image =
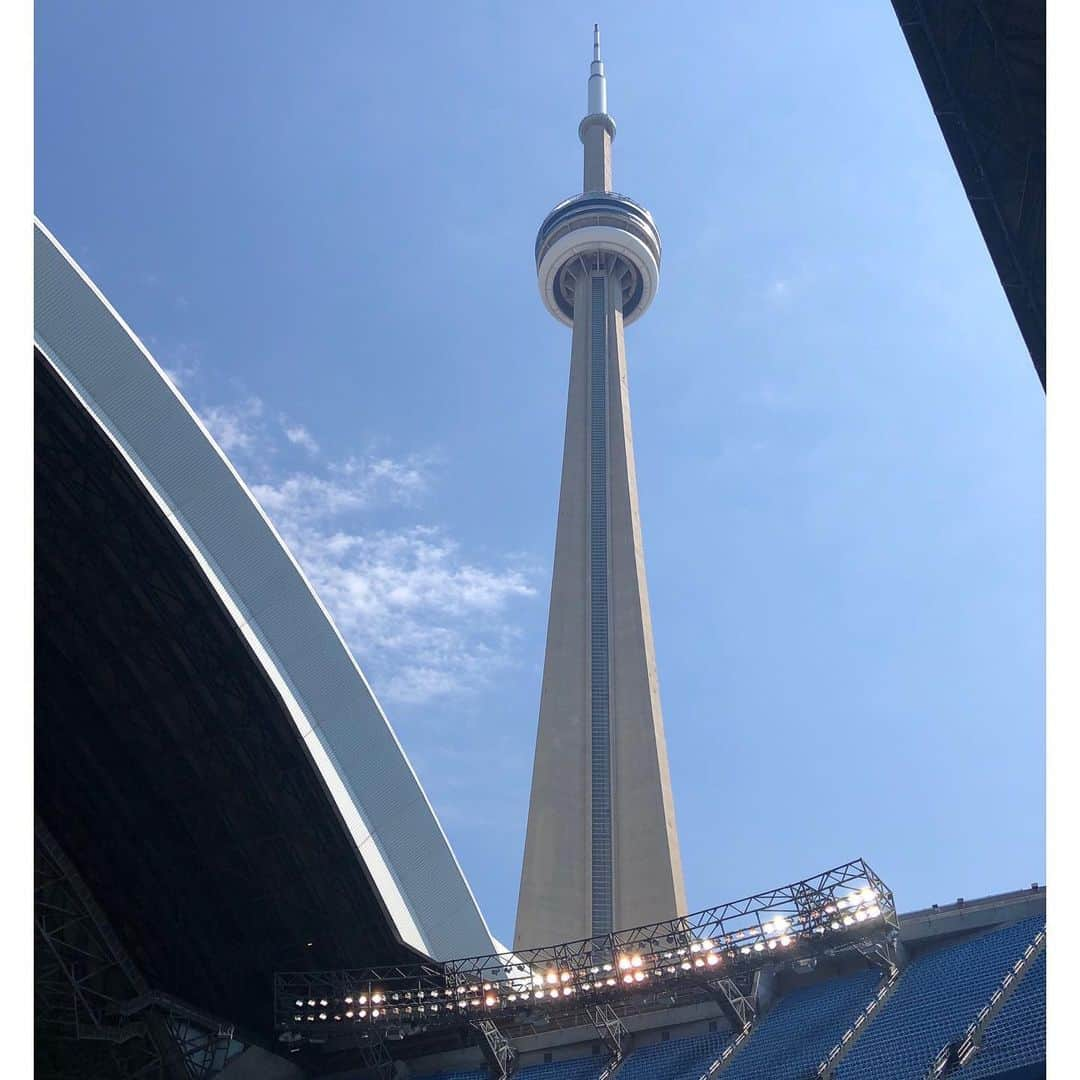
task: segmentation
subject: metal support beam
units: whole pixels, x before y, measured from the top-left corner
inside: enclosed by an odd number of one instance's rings
[[[77,871],[39,817],[35,821],[35,1074],[40,1078],[58,1078],[81,1073],[88,1075],[104,1070],[121,1077],[185,1078],[178,1055],[163,1053],[145,1022],[116,1021],[111,1010],[119,1003],[146,991],[145,983]]]
[[[35,1026],[36,1074],[40,1080],[106,1075],[127,1080],[198,1080],[214,1075],[239,1048],[233,1028],[172,997],[150,989],[74,866],[39,817],[35,822]]]
[[[710,992],[734,1031],[740,1031],[749,1027],[756,1019],[756,1009],[751,995],[744,993],[743,989],[731,977],[709,981]]]
[[[610,1053],[610,1060],[600,1076],[600,1080],[610,1080],[620,1066],[629,1048],[629,1032],[610,1004],[605,1003],[589,1010],[590,1018],[597,1032]]]
[[[882,971],[885,975],[889,975],[900,966],[898,960],[897,939],[898,935],[894,934],[875,942],[861,942],[855,946],[856,950],[870,963]]]
[[[275,977],[275,1021],[278,1031],[306,1040],[346,1029],[401,1028],[409,1035],[440,1028],[466,1028],[479,1017],[497,1021],[502,1030],[511,1032],[534,1014],[565,1024],[587,1022],[596,1006],[622,1007],[648,995],[717,999],[738,1031],[754,1018],[751,984],[754,972],[766,965],[828,955],[878,943],[899,928],[892,893],[863,860],[856,860],[802,881],[673,920],[532,950],[377,969],[279,972]]]
[[[480,1045],[493,1080],[509,1080],[516,1070],[518,1055],[512,1044],[502,1033],[493,1021],[484,1019],[478,1021],[472,1025],[481,1036]]]

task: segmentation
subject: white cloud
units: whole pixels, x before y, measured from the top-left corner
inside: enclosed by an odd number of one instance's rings
[[[320,581],[326,598],[342,611],[346,626],[373,619],[394,619],[414,612],[434,612],[455,617],[498,612],[513,595],[531,595],[533,591],[518,570],[496,571],[462,561],[456,544],[436,528],[415,526],[399,532],[378,532],[365,535],[300,529],[293,537],[298,553]],[[379,631],[388,641],[400,636],[402,631],[389,624]]]
[[[282,528],[295,532],[316,522],[323,522],[346,513],[365,510],[379,504],[393,503],[407,504],[427,486],[422,464],[414,461],[398,462],[388,458],[360,459],[350,458],[341,463],[330,463],[327,467],[328,477],[309,472],[295,472],[276,481],[272,480],[254,484],[252,490],[266,511]]]
[[[262,401],[255,396],[236,406],[211,405],[199,411],[201,418],[215,440],[226,453],[254,451],[261,432]]]
[[[432,457],[411,456],[401,462],[386,457],[376,458],[362,458],[350,457],[341,462],[329,464],[330,471],[353,482],[362,482],[370,491],[388,493],[395,502],[409,503],[426,489],[428,481],[427,471],[432,465]]]
[[[829,273],[829,268],[820,264],[808,264],[795,257],[784,272],[775,274],[766,285],[764,290],[767,300],[777,305],[785,305],[792,302],[805,300],[810,293],[815,291],[823,273]]]
[[[422,526],[365,533],[326,528],[324,520],[301,522],[294,516],[280,519],[285,538],[383,698],[413,705],[478,689],[509,662],[515,633],[507,618],[512,601],[537,595],[528,575],[512,567],[484,567],[463,558],[456,543],[440,529]],[[341,505],[338,491],[315,517],[332,516]]]
[[[362,488],[345,486],[308,473],[295,473],[277,483],[264,483],[252,485],[253,492],[266,511],[283,527],[295,526],[309,519],[332,516],[346,511],[364,509],[368,504],[368,495]]]
[[[464,696],[484,688],[497,673],[514,664],[517,635],[512,605],[536,596],[535,570],[518,568],[510,559],[478,560],[467,556],[445,528],[415,522],[398,525],[403,512],[417,507],[431,486],[435,456],[352,455],[336,461],[318,458],[319,444],[307,427],[278,413],[276,424],[268,423],[262,400],[252,395],[238,404],[202,406],[198,411],[209,431],[246,478],[254,494],[294,554],[382,700],[413,706]],[[285,470],[279,452],[287,443],[308,450],[313,460],[303,469]]]
[[[774,380],[766,380],[749,389],[744,396],[749,403],[772,413],[789,413],[801,411],[802,403],[798,395],[796,387],[791,380],[781,383]]]
[[[311,454],[317,454],[319,450],[318,444],[308,430],[302,424],[290,424],[283,419],[282,422],[285,435],[290,443],[301,446]]]
[[[411,506],[430,485],[427,460],[416,458],[400,460],[385,457],[351,458],[327,465],[322,472],[296,472],[252,485],[252,491],[280,531],[380,695],[384,700],[415,705],[479,690],[511,662],[516,634],[509,611],[515,601],[537,595],[530,574],[512,566],[482,565],[465,557],[456,541],[442,528],[418,524],[382,529],[375,522],[385,508]]]
[[[178,389],[182,389],[193,381],[199,372],[199,362],[196,352],[193,347],[184,343],[180,343],[167,349],[167,355],[159,359],[162,368],[168,378]]]

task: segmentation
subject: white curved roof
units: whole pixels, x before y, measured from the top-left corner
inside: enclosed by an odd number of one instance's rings
[[[92,282],[40,222],[35,222],[35,343],[127,461],[200,566],[281,697],[316,768],[342,816],[401,941],[436,959],[485,954],[496,949],[475,899],[423,789],[371,688],[300,568],[234,468],[157,363]]]

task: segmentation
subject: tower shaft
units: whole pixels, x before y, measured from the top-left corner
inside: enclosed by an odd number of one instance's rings
[[[650,213],[631,199],[611,192],[611,145],[616,125],[607,112],[606,82],[596,27],[588,90],[588,112],[578,128],[584,148],[584,192],[559,204],[543,221],[536,242],[537,279],[545,305],[554,317],[573,328],[562,476],[538,733],[514,945],[519,950],[608,934],[615,930],[668,920],[687,911],[661,710],[645,572],[629,406],[624,326],[648,310],[659,284],[660,237]]]
[[[581,135],[584,146],[584,169],[583,192],[597,191],[608,192],[612,190],[612,135],[607,126],[601,123],[588,123],[589,117],[583,122]]]
[[[622,265],[620,259],[600,254],[577,270],[574,294],[573,335],[561,490],[539,725],[515,941],[519,949],[667,919],[687,910],[663,727],[646,582],[629,407],[622,307]]]

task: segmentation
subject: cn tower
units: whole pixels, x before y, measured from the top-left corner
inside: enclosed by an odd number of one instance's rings
[[[607,109],[606,80],[596,26],[588,86],[588,111],[578,128],[584,148],[584,192],[557,205],[542,222],[534,247],[539,289],[548,312],[573,330],[563,463],[540,712],[514,947],[518,950],[599,935],[684,914],[686,903],[660,702],[645,571],[631,430],[624,329],[648,311],[659,286],[661,238],[648,210],[612,189],[612,144],[617,128]]]

